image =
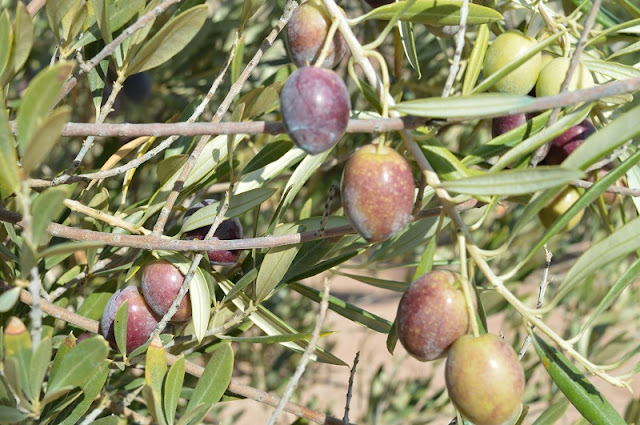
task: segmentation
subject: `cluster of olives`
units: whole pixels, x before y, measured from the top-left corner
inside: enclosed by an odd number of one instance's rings
[[[477,336],[469,335],[471,326],[459,275],[453,272],[436,270],[423,275],[413,282],[404,294],[399,304],[396,322],[398,338],[408,353],[420,361],[432,361],[446,356],[445,379],[449,396],[456,408],[465,418],[478,425],[500,425],[520,414],[524,389],[524,371],[513,348],[496,335],[488,334]],[[473,292],[473,302],[477,302]]]
[[[569,58],[562,57],[554,58],[546,53],[538,53],[497,82],[492,89],[501,92],[522,95],[529,93],[539,97],[557,95],[560,91],[560,87],[567,74],[570,62]],[[497,71],[513,59],[535,46],[536,41],[516,30],[512,30],[499,35],[488,49],[483,68],[484,73],[488,76]],[[590,121],[586,120],[571,128],[550,142],[548,154],[540,164],[546,165],[559,165],[588,137],[596,130]],[[544,226],[548,228],[569,208],[575,203],[580,196],[579,192],[574,187],[567,187],[546,205],[539,213],[539,217]],[[522,113],[496,118],[492,121],[492,136],[496,137],[525,123],[533,115]],[[588,88],[594,85],[594,79],[584,65],[579,64],[571,79],[568,90]],[[568,231],[579,223],[583,213],[581,210],[567,225],[564,230]]]
[[[333,71],[325,68],[308,66],[318,59],[331,25],[331,19],[320,0],[311,0],[302,4],[296,11],[287,26],[286,39],[292,61],[299,67],[288,79],[282,88],[280,97],[282,118],[288,134],[297,146],[309,154],[314,155],[324,152],[336,145],[345,132],[348,123],[351,106],[348,90],[342,79]],[[415,185],[410,167],[405,159],[394,150],[385,146],[369,145],[357,151],[350,159],[345,168],[342,184],[342,194],[345,212],[354,227],[367,241],[374,242],[385,240],[403,228],[411,217],[415,194]],[[333,67],[341,60],[347,49],[344,40],[337,32],[330,45],[329,54],[321,65],[325,67]]]
[[[142,294],[136,286],[128,286],[115,292],[106,305],[100,323],[100,332],[115,350],[117,348],[115,339],[114,328],[115,317],[118,309],[124,302],[128,300],[128,311],[126,352],[130,353],[145,343],[149,338],[163,316],[168,312],[184,281],[185,277],[177,267],[165,260],[156,260],[146,265],[142,272],[141,286]],[[215,231],[212,240],[224,240],[241,239],[243,234],[242,227],[238,219],[234,218],[222,222]],[[238,260],[240,252],[235,250],[208,251],[208,257],[211,263],[217,265],[234,265]],[[182,324],[190,320],[192,315],[191,300],[187,293],[170,322],[177,324]],[[187,239],[203,239],[210,227],[206,226],[184,234]],[[186,213],[185,218],[192,214],[198,209],[211,203],[210,199],[196,205]]]

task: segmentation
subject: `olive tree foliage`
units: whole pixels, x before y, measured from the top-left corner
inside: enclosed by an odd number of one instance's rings
[[[373,9],[363,1],[345,0],[321,0],[335,31],[343,36],[349,52],[335,70],[350,90],[351,114],[346,134],[330,150],[310,156],[294,144],[280,120],[280,90],[295,68],[288,56],[283,31],[299,2],[252,0],[33,0],[28,4],[5,0],[0,9],[0,345],[0,423],[123,423],[127,421],[191,424],[210,421],[221,400],[248,398],[273,406],[293,414],[308,422],[340,424],[341,412],[321,412],[290,402],[291,391],[310,360],[343,368],[353,360],[336,357],[321,330],[327,308],[372,331],[388,335],[386,350],[397,354],[394,318],[383,318],[331,295],[330,282],[336,274],[399,293],[434,267],[455,270],[477,295],[477,306],[466,303],[475,334],[501,331],[487,328],[487,316],[503,313],[513,331],[507,343],[520,353],[527,380],[538,369],[556,384],[542,388],[529,383],[517,421],[555,422],[571,403],[590,424],[638,422],[638,406],[616,410],[599,391],[604,386],[628,387],[639,366],[628,363],[637,357],[638,296],[634,282],[640,273],[639,161],[640,9],[633,1],[404,0]],[[347,158],[360,147],[374,142],[394,148],[409,162],[417,187],[411,222],[385,241],[370,243],[356,232],[343,212],[340,182]],[[186,277],[176,299],[145,344],[127,353],[127,307],[116,309],[112,347],[101,335],[78,339],[85,331],[96,335],[107,302],[118,289],[139,284],[144,266],[160,258],[170,262]],[[426,397],[429,382],[387,382],[384,393],[371,385],[369,414],[353,422],[407,423],[456,413],[443,390]],[[569,78],[580,62],[594,78],[594,86],[568,91],[569,77],[558,95],[539,97],[494,91],[496,83],[539,53],[570,59]],[[559,165],[538,165],[549,142],[588,117],[598,129]],[[535,39],[523,54],[507,57],[491,76],[482,71],[489,47],[498,35],[514,28]],[[271,379],[265,388],[233,381],[234,361],[240,358],[262,370],[277,362],[293,380]],[[536,216],[566,187],[575,187],[575,200],[557,211],[545,229]],[[527,112],[527,122],[494,138],[490,135],[491,118]],[[245,231],[242,239],[211,238],[222,221],[238,217]],[[211,266],[206,252],[242,250],[237,264]],[[184,295],[192,302],[192,320],[181,324],[167,324]],[[392,267],[405,270],[406,282],[374,278],[370,272]],[[215,201],[186,218],[185,211],[198,202],[212,197]],[[551,327],[545,319],[560,311],[567,326]],[[187,232],[211,226],[199,239],[186,239]],[[541,415],[527,412],[532,403],[548,407]],[[453,36],[441,29],[463,24]],[[521,289],[531,279],[541,284]],[[263,356],[251,355],[257,343]]]

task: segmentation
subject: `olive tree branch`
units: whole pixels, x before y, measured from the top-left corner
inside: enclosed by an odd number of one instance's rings
[[[205,252],[223,250],[238,250],[279,247],[357,233],[350,225],[339,226],[327,228],[321,235],[314,231],[310,231],[287,235],[275,236],[268,236],[231,240],[181,240],[151,235],[127,235],[108,233],[76,228],[51,222],[46,229],[47,234],[65,239],[102,242],[106,245],[150,250],[187,251],[201,251]],[[6,222],[23,226],[22,216],[14,212],[0,209],[0,222]],[[412,222],[439,215],[442,208],[429,208],[421,211],[418,215],[414,216]],[[465,210],[475,208],[480,205],[476,200],[469,200],[457,205],[460,210]]]
[[[465,42],[466,25],[469,8],[469,0],[463,0],[462,3],[460,13],[460,26],[455,39],[455,51],[453,59],[443,91],[442,97],[448,97],[450,94],[460,66],[460,61]]]
[[[79,315],[49,302],[43,301],[41,303],[42,311],[51,316],[79,327],[93,333],[99,333],[99,322]],[[244,384],[232,379],[227,389],[230,392],[275,407],[280,402],[280,398],[276,396]],[[283,410],[299,417],[307,419],[319,424],[330,425],[345,425],[341,420],[293,403],[287,403]],[[204,368],[185,359],[185,371],[195,377],[201,377],[204,372]],[[25,290],[21,290],[20,295],[20,301],[27,305],[31,305],[33,300],[30,293]],[[168,365],[173,365],[179,358],[171,353],[166,353]],[[6,290],[7,288],[0,287],[0,290]]]
[[[536,327],[590,372],[600,377],[610,384],[630,389],[629,384],[618,378],[610,376],[579,353],[572,346],[537,317],[533,310],[528,308],[510,291],[506,287],[501,279],[496,276],[487,262],[455,207],[449,194],[441,185],[440,180],[411,134],[407,131],[401,129],[400,134],[407,149],[412,155],[425,176],[428,184],[433,187],[444,209],[458,231],[465,237],[468,253],[494,289],[531,325]],[[335,12],[338,7],[334,0],[322,0],[328,10],[340,20],[340,30],[351,51],[353,58],[361,67],[367,79],[372,86],[379,88],[382,84],[368,58],[363,54],[362,47],[345,19]],[[388,101],[391,106],[395,103],[393,99],[389,97]],[[394,116],[398,116],[397,111],[392,111]]]

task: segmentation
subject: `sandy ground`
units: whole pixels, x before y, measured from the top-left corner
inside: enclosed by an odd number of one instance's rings
[[[436,369],[431,388],[440,388],[444,387],[443,362],[421,363],[408,356],[399,343],[393,356],[386,350],[386,336],[365,328],[329,311],[325,327],[339,332],[326,338],[336,344],[332,352],[351,365],[357,352],[361,352],[350,409],[350,421],[363,424],[363,416],[367,410],[368,397],[372,378],[383,365],[395,379],[412,378],[427,378]],[[349,375],[348,368],[312,363],[300,382],[303,388],[311,390],[300,396],[302,405],[315,402],[317,409],[339,418],[343,418]],[[389,320],[393,321],[401,294],[391,291],[373,287],[344,277],[335,277],[330,293]],[[250,400],[232,402],[229,409],[225,409],[222,416],[218,418],[223,424],[246,425],[264,424],[274,409]],[[591,380],[619,412],[623,413],[632,396],[626,390],[614,388],[598,379]],[[489,328],[493,333],[503,333],[506,339],[510,339],[511,330],[503,327],[503,316],[490,317]],[[530,424],[546,409],[547,405],[532,405],[525,423]],[[427,423],[447,425],[455,413],[450,405],[443,415]],[[559,424],[569,424],[580,418],[580,414],[571,406]],[[276,423],[291,424],[296,419],[293,415],[283,414]],[[563,320],[560,316],[551,318],[549,323],[552,327],[563,326]],[[543,370],[539,369],[531,379],[546,379]],[[239,420],[232,421],[230,416],[240,410],[245,411]],[[387,273],[377,276],[386,279],[400,278],[396,275]],[[640,384],[636,378],[633,386],[635,393],[640,393]],[[318,281],[309,283],[317,288],[322,288]]]

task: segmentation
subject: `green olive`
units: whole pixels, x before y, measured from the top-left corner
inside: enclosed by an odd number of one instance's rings
[[[580,197],[580,193],[572,186],[569,186],[564,189],[543,208],[539,211],[538,215],[545,228],[550,228],[556,220],[570,208]],[[580,210],[580,212],[573,217],[571,219],[562,231],[566,232],[574,228],[580,221],[584,213],[584,210]]]
[[[570,58],[554,58],[546,64],[540,73],[536,86],[536,96],[539,97],[556,95],[560,92],[560,88],[567,74],[570,62]],[[574,73],[568,88],[569,91],[580,89],[591,88],[594,84],[593,77],[584,65],[579,64]]]
[[[526,36],[518,30],[512,30],[499,35],[493,42],[487,51],[484,62],[483,71],[485,78],[498,71],[505,66],[515,58],[523,54],[536,45],[535,39]],[[497,82],[492,88],[492,90],[513,94],[524,95],[530,92],[536,83],[541,67],[541,53],[539,52],[531,58]]]

